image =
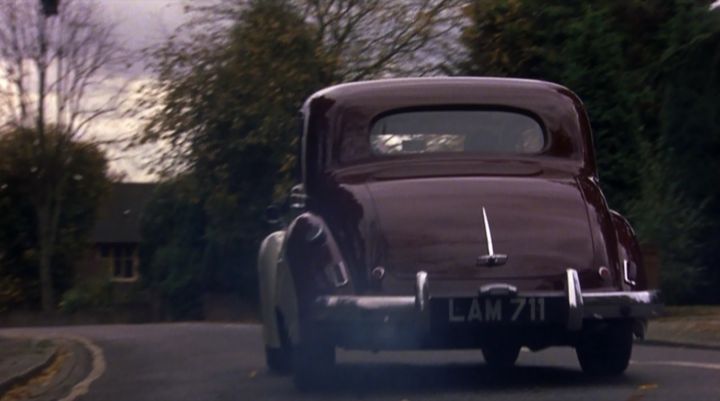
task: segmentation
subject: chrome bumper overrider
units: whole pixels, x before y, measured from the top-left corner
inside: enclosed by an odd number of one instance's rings
[[[569,331],[581,330],[584,320],[595,320],[625,318],[645,319],[659,315],[662,307],[658,291],[582,292],[576,269],[566,269],[566,284],[563,292],[535,292],[528,294],[517,292],[514,286],[502,284],[484,286],[479,292],[483,294],[504,293],[519,296],[530,296],[551,298],[560,296],[567,301],[567,311],[566,326]],[[431,296],[427,272],[421,271],[416,274],[415,296],[323,296],[316,298],[313,310],[313,319],[320,321],[368,321],[383,322],[414,321],[422,323],[429,323],[429,308]]]

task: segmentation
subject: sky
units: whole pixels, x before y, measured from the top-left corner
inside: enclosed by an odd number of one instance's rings
[[[130,50],[135,51],[163,42],[185,20],[184,5],[188,0],[98,0],[108,21],[115,23],[117,39]],[[122,151],[117,149],[109,150],[111,163],[111,172],[124,175],[124,180],[134,182],[155,180],[157,178],[148,172],[144,164],[155,149],[146,148],[127,151]],[[141,129],[138,119],[117,117],[105,119],[96,123],[94,130],[99,137],[111,137],[115,135],[126,135],[134,133]],[[128,92],[130,97],[134,96],[138,87],[152,79],[150,72],[145,70],[141,64],[137,64],[131,70],[127,71],[127,77],[132,79]]]
[[[99,0],[109,19],[117,24],[117,33],[120,39],[133,49],[139,49],[159,42],[168,37],[184,19],[184,0]]]

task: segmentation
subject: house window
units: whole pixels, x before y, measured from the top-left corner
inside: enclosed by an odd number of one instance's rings
[[[99,257],[103,260],[103,264],[109,268],[112,281],[135,281],[138,277],[136,251],[136,245],[132,244],[103,244],[99,245]]]
[[[111,256],[111,254],[110,245],[100,245],[100,254],[102,258],[110,258]]]
[[[134,264],[134,248],[130,245],[123,245],[116,247],[113,262],[113,277],[121,279],[130,279],[135,277]]]

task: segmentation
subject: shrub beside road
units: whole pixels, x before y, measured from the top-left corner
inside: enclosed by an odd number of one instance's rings
[[[647,336],[647,340],[658,342],[682,345],[720,348],[720,306],[678,306],[674,307],[666,307],[666,316],[651,321]]]

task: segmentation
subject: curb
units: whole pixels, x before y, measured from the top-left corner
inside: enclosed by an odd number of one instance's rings
[[[30,380],[34,376],[52,364],[55,360],[57,356],[59,347],[56,343],[53,343],[54,349],[46,359],[39,363],[27,369],[23,372],[21,372],[10,378],[0,382],[0,396],[4,395],[6,392],[19,383]]]
[[[672,341],[643,339],[645,340],[636,340],[634,345],[658,346],[674,348],[681,348],[701,350],[705,350],[720,351],[720,345],[712,345],[693,343],[680,342]]]
[[[60,401],[73,401],[79,397],[87,393],[92,383],[104,374],[106,367],[106,363],[104,358],[104,354],[101,348],[86,338],[77,336],[68,337],[68,339],[75,342],[77,346],[83,348],[88,355],[90,365],[89,370],[82,380],[74,385],[68,394],[63,397]]]
[[[0,389],[0,399],[7,390],[12,390],[14,385],[21,387],[25,398],[37,401],[73,401],[87,392],[92,382],[104,372],[105,364],[101,349],[85,338],[73,336],[53,337],[53,341],[56,346],[53,350],[52,357],[22,374],[22,378],[15,376],[7,388]],[[36,386],[27,385],[47,367],[60,360],[62,361],[58,368],[48,380]]]

